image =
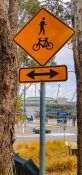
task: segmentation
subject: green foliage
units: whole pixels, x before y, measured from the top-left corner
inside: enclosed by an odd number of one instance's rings
[[[38,66],[38,63],[35,62],[37,61],[35,61],[29,56],[27,54],[23,49],[19,48],[18,51],[18,65],[19,67],[23,66],[32,67]]]
[[[22,100],[21,96],[19,96],[17,97],[16,106],[16,111],[15,120],[16,124],[20,122],[20,121],[24,121],[23,122],[26,120],[26,116],[25,115],[21,113],[22,105]]]
[[[21,96],[19,96],[17,97],[16,106],[16,113],[20,112],[22,105],[22,100]]]
[[[29,11],[27,12],[33,16],[40,10],[40,3],[35,0],[29,0],[27,3],[26,7],[24,8]]]
[[[26,59],[28,61],[27,57],[27,53],[24,51],[22,51],[24,50],[19,47],[18,50],[18,65],[20,68],[23,63],[25,66]]]
[[[21,9],[22,11],[24,9],[25,5],[25,1],[23,0],[19,0],[19,6]]]
[[[48,62],[50,66],[56,66],[56,62],[54,60],[54,58],[52,59]]]
[[[40,2],[38,2],[35,0],[30,0],[26,1],[22,0],[19,0],[19,4],[20,10],[23,10],[21,11],[26,10],[28,13],[29,14],[32,16],[33,16],[39,11],[40,7]]]
[[[71,22],[71,7],[70,9],[71,3],[70,2],[66,2],[59,0],[56,1],[52,0],[46,0],[43,5],[47,10],[51,11],[51,13],[52,13],[59,18],[67,23]]]
[[[24,122],[26,120],[26,116],[22,114],[20,114],[16,116],[15,122],[17,125],[20,121]]]

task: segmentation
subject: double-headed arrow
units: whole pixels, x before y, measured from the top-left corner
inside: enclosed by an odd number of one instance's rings
[[[60,65],[62,66],[52,66],[42,67],[26,68],[21,68],[19,71],[19,82],[23,83],[27,82],[26,83],[32,82],[30,83],[37,82],[43,82],[58,81],[66,81],[67,79],[67,67],[64,65]]]
[[[35,79],[36,76],[50,76],[50,78],[51,78],[57,75],[58,73],[59,75],[59,73],[51,69],[50,68],[49,72],[37,73],[35,73],[35,70],[34,70],[27,74],[27,76],[33,79]]]

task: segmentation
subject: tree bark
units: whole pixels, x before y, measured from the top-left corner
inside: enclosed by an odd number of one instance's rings
[[[5,0],[0,0],[0,175],[11,175],[13,174],[12,163],[12,157],[14,138],[14,133],[15,115],[15,107],[16,101],[17,83],[17,69],[16,52],[15,48],[13,44],[12,36],[13,34],[11,24],[8,17],[8,11],[7,9]],[[14,28],[13,26],[13,30],[14,32]],[[16,15],[15,13],[14,15]]]
[[[18,0],[9,0],[9,7],[8,12],[9,20],[11,28],[13,35],[16,34],[17,28],[18,14]]]
[[[77,146],[78,150],[77,169],[77,175],[82,175],[82,0],[71,0],[72,8],[72,24],[74,28],[76,33],[73,44],[73,50],[75,66],[76,77],[77,89]]]
[[[77,168],[78,166],[78,170],[77,174],[80,175],[82,175],[82,33],[80,32],[79,32],[77,37],[78,45],[78,55],[80,68],[79,70],[80,74],[79,75],[77,71],[76,73],[77,85],[77,121],[78,131],[77,138],[78,152],[78,163]]]
[[[82,33],[80,32],[78,32],[75,38],[73,46],[73,51],[75,66],[76,77],[77,89],[77,144],[78,152],[77,167],[77,175],[82,175]]]
[[[82,175],[82,82],[78,81],[80,80],[78,78],[77,85],[77,123],[78,129],[77,138],[78,152],[78,158],[77,171],[77,175]]]

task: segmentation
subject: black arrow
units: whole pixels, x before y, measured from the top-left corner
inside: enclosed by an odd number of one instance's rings
[[[34,70],[27,74],[27,76],[28,76],[33,79],[36,77],[34,76],[43,76],[50,75],[50,79],[51,78],[57,75],[58,73],[59,75],[59,73],[51,69],[50,68],[50,72],[40,73],[35,73],[35,70]]]

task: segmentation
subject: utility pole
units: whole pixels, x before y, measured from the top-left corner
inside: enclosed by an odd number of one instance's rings
[[[23,108],[23,112],[25,116],[26,113],[25,105],[26,97],[26,85],[24,85],[24,97]]]
[[[60,83],[58,86],[57,97],[57,101],[58,103],[58,98],[60,86]]]
[[[82,175],[82,0],[73,0],[71,1],[72,7],[72,24],[74,28],[76,33],[74,38],[73,45],[73,51],[75,66],[76,77],[77,87],[77,128],[78,126],[77,133],[77,143],[78,153],[77,170],[77,175]]]
[[[26,85],[24,85],[24,95],[23,108],[23,113],[26,118],[26,110],[25,106],[26,98]],[[25,122],[23,122],[23,135],[25,131]]]
[[[36,82],[35,84],[35,98],[36,96]]]

